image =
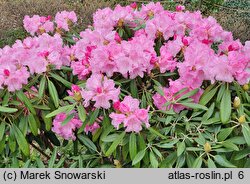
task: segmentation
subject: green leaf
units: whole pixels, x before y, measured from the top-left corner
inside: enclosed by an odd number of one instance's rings
[[[60,76],[53,73],[50,73],[51,76],[55,79],[60,82],[65,86],[68,88],[71,88],[72,84],[72,83],[69,82]]]
[[[208,158],[207,162],[208,168],[217,168],[215,164],[212,159]]]
[[[2,102],[2,106],[7,106],[10,99],[10,93],[11,92],[7,91],[3,98]]]
[[[56,160],[57,152],[57,148],[55,147],[53,151],[52,155],[48,163],[48,168],[53,168]]]
[[[61,124],[63,126],[65,126],[68,122],[74,118],[74,114],[73,113],[68,115],[67,116],[63,121]]]
[[[152,149],[157,156],[161,159],[163,158],[162,154],[161,153],[157,148],[153,147],[152,148]]]
[[[247,144],[248,144],[249,147],[250,145],[250,129],[248,124],[244,123],[242,126],[242,132]]]
[[[87,147],[92,150],[96,152],[97,152],[97,148],[93,142],[87,137],[82,135],[78,135],[79,140]]]
[[[109,149],[107,150],[106,155],[106,156],[110,156],[115,150],[117,147],[122,141],[125,135],[125,132],[122,132],[117,138],[111,145]]]
[[[71,104],[73,105],[69,105],[61,107],[54,111],[50,113],[45,116],[46,118],[50,118],[57,115],[57,114],[68,111],[72,111],[74,109],[75,105],[76,104]]]
[[[105,126],[104,130],[101,135],[100,140],[103,141],[103,139],[107,137],[110,132],[114,129],[113,125],[110,125],[106,127]],[[105,118],[104,117],[104,119],[105,119]]]
[[[91,115],[90,117],[89,124],[92,125],[96,120],[99,114],[99,109],[97,108]]]
[[[225,158],[220,155],[216,155],[214,158],[215,162],[224,167],[229,168],[235,168],[236,166],[231,163]]]
[[[220,119],[216,117],[206,120],[202,121],[201,123],[204,125],[208,125],[216,123],[220,121]]]
[[[159,163],[153,151],[150,151],[150,157],[149,155],[150,159],[150,162],[153,168],[158,168]]]
[[[182,142],[178,142],[177,145],[177,155],[178,157],[185,151],[186,145],[185,147],[185,142],[184,141]]]
[[[17,112],[18,110],[19,109],[13,108],[12,108],[0,106],[0,112],[11,113]]]
[[[223,94],[224,94],[226,89],[226,85],[223,84],[223,86],[222,84],[217,95],[216,103],[222,102],[221,101],[221,100],[223,96]]]
[[[56,108],[60,107],[59,106],[59,100],[58,93],[55,86],[54,85],[49,79],[48,82],[49,93],[53,101]]]
[[[229,90],[227,89],[223,95],[222,98],[220,105],[220,116],[221,122],[225,124],[226,123],[230,120],[231,112],[231,94]]]
[[[183,95],[179,98],[178,97],[177,101],[181,101],[182,100],[190,97],[196,94],[199,90],[198,88],[196,89],[195,89],[191,91],[190,91],[187,93]]]
[[[40,157],[38,157],[37,156],[36,161],[38,168],[45,168],[45,166]]]
[[[45,76],[43,76],[40,82],[38,94],[39,94],[38,97],[41,98],[43,97],[45,89],[46,84],[46,80]]]
[[[79,117],[82,122],[84,122],[86,119],[86,112],[85,108],[81,105],[80,104],[77,108]]]
[[[150,127],[150,128],[147,129],[151,132],[151,133],[160,137],[164,139],[167,137],[161,134],[161,133],[154,129]]]
[[[139,133],[138,138],[139,150],[146,150],[146,143],[142,135],[140,134]],[[149,159],[148,152],[146,152],[144,158],[143,157],[143,161],[147,166],[149,163]]]
[[[223,141],[232,133],[233,129],[232,127],[229,128],[221,129],[217,137],[219,141]]]
[[[205,106],[198,104],[192,103],[188,103],[183,102],[179,103],[182,104],[184,106],[189,107],[193,109],[198,109],[207,110],[209,109]]]
[[[6,146],[6,136],[5,134],[0,142],[0,155],[2,153]]]
[[[215,106],[215,103],[212,103],[207,112],[203,115],[202,120],[202,122],[207,120],[213,115]]]
[[[176,96],[181,95],[188,90],[188,88],[184,88],[182,89],[176,93],[175,92],[174,97],[178,97]]]
[[[201,135],[203,134],[199,134],[199,137],[197,138],[195,138],[195,140],[198,144],[203,146],[206,142],[206,139]]]
[[[32,104],[25,94],[24,95],[23,91],[19,90],[21,91],[17,91],[16,94],[19,99],[23,102],[30,111],[32,114],[36,114],[36,112]]]
[[[201,168],[202,162],[202,158],[200,156],[196,158],[193,164],[192,168]]]
[[[15,124],[12,124],[12,129],[14,133],[17,143],[18,144],[20,149],[24,154],[25,156],[29,156],[30,154],[30,150],[29,145],[26,140],[25,137],[19,129]]]
[[[131,133],[129,141],[129,152],[131,160],[133,160],[135,157],[137,153],[137,148],[136,139],[136,135],[133,133]]]
[[[131,80],[130,84],[130,88],[132,97],[137,98],[138,98],[138,90],[137,86],[136,81],[134,78],[133,80]]]
[[[239,150],[241,151],[237,152],[237,154],[236,154],[234,159],[237,160],[239,160],[247,157],[250,153],[250,147],[247,148],[243,150]]]
[[[204,105],[205,105],[213,98],[216,93],[218,89],[217,87],[213,89],[207,93],[203,93],[200,99],[199,104]]]
[[[132,162],[132,165],[135,165],[141,161],[145,155],[146,150],[145,152],[145,150],[141,150],[141,151],[137,153],[137,154],[134,158]]]
[[[203,148],[199,147],[188,147],[187,146],[186,151],[203,151]]]
[[[48,131],[50,131],[52,124],[52,118],[48,118],[45,116],[49,113],[46,111],[42,111],[42,118],[45,124],[45,129]]]
[[[239,151],[239,148],[237,147],[238,146],[229,141],[225,141],[221,143],[225,148],[227,148],[237,151]]]
[[[29,114],[28,117],[28,119],[29,127],[33,135],[37,136],[38,134],[38,126],[35,118],[33,114]]]
[[[0,127],[0,142],[2,140],[5,133],[5,124],[6,126],[5,122],[1,122]]]
[[[173,148],[175,144],[180,140],[178,139],[176,139],[172,141],[167,143],[160,144],[156,145],[161,148]]]

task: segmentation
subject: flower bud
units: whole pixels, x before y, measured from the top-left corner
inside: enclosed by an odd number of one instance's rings
[[[82,99],[81,93],[79,92],[75,92],[74,95],[74,97],[73,97],[75,101],[81,101]]]
[[[246,121],[245,115],[241,115],[238,120],[238,121],[240,124],[244,124]]]
[[[124,19],[119,19],[117,25],[117,26],[121,28],[122,26],[123,28],[124,23]]]
[[[249,86],[250,85],[246,84],[244,85],[243,86],[243,90],[248,91],[249,90]]]
[[[114,164],[116,167],[117,168],[122,168],[122,166],[119,160],[114,160]]]
[[[234,100],[233,105],[235,109],[239,108],[239,107],[241,103],[241,102],[240,98],[236,96]]]
[[[212,150],[211,146],[207,141],[204,145],[204,150],[207,154],[208,153]]]

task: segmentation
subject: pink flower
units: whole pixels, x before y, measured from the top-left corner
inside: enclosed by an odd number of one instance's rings
[[[195,89],[195,88],[190,87],[184,82],[180,80],[178,80],[174,81],[170,80],[168,88],[162,88],[162,90],[164,94],[164,96],[163,96],[160,94],[156,93],[153,97],[154,103],[157,108],[161,110],[168,110],[172,108],[175,112],[179,113],[179,112],[187,107],[184,106],[179,104],[175,104],[174,102],[183,95],[188,92]],[[202,90],[199,90],[199,92],[193,96],[191,98],[197,103],[202,93]],[[176,96],[174,95],[178,92],[186,87],[188,89],[184,92]],[[169,106],[165,104],[168,103],[170,102]]]
[[[100,126],[97,122],[93,122],[95,123],[91,125],[86,125],[84,130],[86,134],[90,132],[91,133],[95,133],[96,130],[100,128]]]
[[[69,139],[75,140],[76,138],[74,132],[76,129],[81,127],[82,125],[81,119],[80,121],[77,116],[76,114],[66,125],[62,125],[63,121],[67,118],[67,114],[63,113],[61,113],[57,115],[53,121],[53,124],[52,131],[56,133],[60,136],[67,140],[71,140]]]
[[[88,79],[86,85],[86,89],[83,89],[81,93],[84,100],[84,102],[83,102],[85,107],[89,106],[90,101],[94,101],[95,102],[94,107],[99,108],[101,107],[106,109],[110,108],[110,101],[116,102],[119,98],[118,97],[120,93],[120,88],[115,88],[115,84],[113,80],[107,78],[107,77],[100,74],[94,74]]]
[[[64,29],[65,31],[69,31],[69,25],[70,27],[72,23],[76,23],[77,21],[77,17],[74,11],[69,12],[67,11],[61,11],[63,12],[58,12],[55,17],[55,21],[57,25],[58,28],[60,29]]]
[[[46,17],[41,17],[37,15],[35,15],[32,17],[30,17],[26,15],[24,18],[23,22],[25,30],[31,34],[32,35],[36,34],[34,33],[41,34],[47,32],[53,32],[54,30],[54,26],[53,22],[50,21],[50,16]]]
[[[176,7],[176,11],[181,11],[185,10],[185,6],[179,5],[177,6]]]
[[[116,128],[118,129],[120,124],[124,123],[123,124],[126,129],[126,132],[139,132],[142,130],[142,126],[143,122],[148,128],[150,126],[149,122],[148,109],[139,109],[139,102],[138,100],[133,98],[130,96],[126,96],[122,102],[117,103],[116,101],[115,105],[114,103],[116,112],[115,114],[114,112],[110,114],[110,118],[112,119],[112,125]]]

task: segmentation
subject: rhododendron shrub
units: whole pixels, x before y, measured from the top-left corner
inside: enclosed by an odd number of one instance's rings
[[[183,6],[177,6],[175,12],[165,10],[160,3],[151,3],[140,6],[135,3],[124,7],[117,5],[114,9],[106,8],[97,10],[93,17],[93,24],[79,33],[74,28],[78,18],[74,12],[58,12],[55,17],[34,15],[24,17],[24,27],[31,36],[23,40],[17,40],[15,44],[0,49],[0,110],[1,114],[0,137],[0,153],[20,157],[24,161],[30,158],[30,166],[41,167],[41,160],[35,158],[42,155],[42,162],[49,167],[62,167],[61,163],[65,161],[64,167],[74,164],[80,167],[200,167],[250,167],[249,153],[250,139],[250,98],[249,94],[250,64],[250,41],[243,43],[233,38],[232,33],[224,30],[213,17],[203,17],[199,11],[190,12]],[[58,165],[51,165],[50,157],[55,158]],[[8,163],[2,163],[8,168]]]

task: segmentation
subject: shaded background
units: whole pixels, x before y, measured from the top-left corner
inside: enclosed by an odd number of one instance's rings
[[[97,9],[109,6],[114,7],[117,3],[124,5],[130,4],[131,2],[146,3],[151,1],[145,0],[0,0],[0,48],[7,44],[9,45],[14,43],[16,39],[23,39],[28,35],[24,30],[22,24],[23,17],[26,15],[32,15],[36,14],[41,15],[50,15],[54,16],[58,11],[67,10],[73,10],[77,13],[79,21],[78,20],[79,26],[77,27],[81,30],[83,29],[92,22],[92,15]],[[168,9],[174,10],[174,9],[177,4],[184,4],[188,10],[201,10],[205,16],[213,15],[225,29],[233,32],[235,38],[239,38],[243,42],[250,39],[250,0],[176,0],[162,0],[161,3]]]

